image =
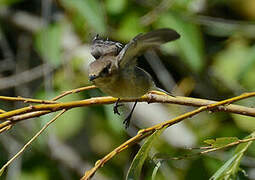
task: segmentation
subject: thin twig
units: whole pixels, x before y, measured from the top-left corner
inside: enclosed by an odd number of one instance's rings
[[[67,95],[80,92],[83,91],[98,88],[96,86],[92,85],[90,86],[83,87],[68,91],[66,91],[60,95],[52,99],[52,101],[55,101]]]
[[[0,100],[11,101],[21,101],[25,103],[32,103],[47,104],[55,104],[58,102],[47,100],[42,100],[29,98],[19,97],[14,97],[0,96]]]
[[[38,136],[52,123],[60,116],[65,112],[67,111],[64,109],[59,113],[51,120],[42,127],[41,130],[36,133],[22,148],[11,158],[8,162],[4,164],[0,170],[0,173],[2,173],[8,165],[14,161],[17,157],[21,155],[24,151]]]
[[[7,111],[5,111],[1,109],[0,108],[0,113],[5,113]]]
[[[50,113],[52,111],[46,110],[44,111],[40,111],[28,113],[16,116],[15,116],[8,118],[8,120],[3,123],[0,124],[0,133],[1,133],[11,128],[11,125],[15,124],[18,120],[19,121],[26,119],[37,117]],[[75,89],[67,91],[66,91],[58,96],[50,100],[51,101],[55,103],[54,101],[59,100],[61,98],[62,98],[67,95],[75,93],[79,93],[79,92],[87,90],[96,88],[96,86],[92,85],[93,86],[88,86]],[[39,101],[41,100],[31,99],[30,100],[35,101]],[[2,110],[0,113],[3,112],[1,113],[7,112]]]

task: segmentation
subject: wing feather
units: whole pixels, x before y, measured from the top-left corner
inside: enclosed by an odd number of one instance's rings
[[[180,36],[177,32],[171,29],[166,28],[162,29],[155,30],[145,34],[140,34],[138,35],[134,38],[122,49],[117,58],[118,67],[124,67],[128,64],[131,63],[135,63],[131,61],[136,61],[136,57],[141,55],[145,51],[149,49],[154,48],[162,44],[178,39]]]

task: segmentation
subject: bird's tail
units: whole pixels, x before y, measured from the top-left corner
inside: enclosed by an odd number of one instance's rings
[[[154,88],[150,90],[153,91],[158,91],[162,93],[170,96],[175,97],[174,95],[162,89],[155,86],[156,87],[152,87]]]

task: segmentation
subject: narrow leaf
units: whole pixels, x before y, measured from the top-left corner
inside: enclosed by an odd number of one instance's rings
[[[143,164],[146,159],[153,144],[164,130],[165,128],[162,129],[157,131],[156,131],[149,137],[147,139],[136,155],[128,171],[128,173],[126,177],[126,180],[139,180]]]

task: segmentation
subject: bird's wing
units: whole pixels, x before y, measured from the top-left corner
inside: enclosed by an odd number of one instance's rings
[[[140,55],[145,51],[149,49],[153,48],[167,42],[175,40],[179,38],[180,36],[177,32],[171,29],[166,28],[162,29],[155,30],[145,34],[140,34],[138,35],[134,38],[122,49],[117,58],[117,66],[121,68],[126,66],[129,63],[135,63],[131,61],[136,61],[136,57]]]

